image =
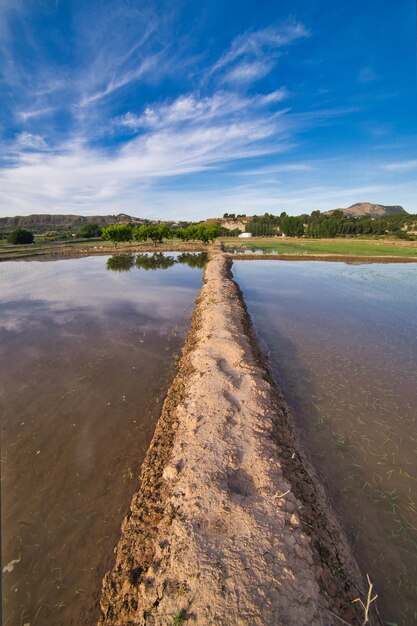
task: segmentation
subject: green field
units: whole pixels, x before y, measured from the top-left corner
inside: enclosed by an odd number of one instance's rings
[[[225,250],[235,250],[240,252],[260,250],[267,253],[311,255],[322,254],[357,256],[398,256],[408,257],[417,256],[417,242],[411,242],[399,240],[375,240],[353,239],[346,240],[334,239],[300,239],[254,238],[244,241],[233,238],[223,238]]]

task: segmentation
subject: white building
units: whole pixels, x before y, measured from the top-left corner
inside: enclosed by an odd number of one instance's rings
[[[248,238],[252,237],[252,233],[248,232],[244,232],[244,233],[239,234],[239,238]]]

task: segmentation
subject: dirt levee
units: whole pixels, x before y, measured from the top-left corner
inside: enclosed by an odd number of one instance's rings
[[[124,521],[114,568],[103,581],[101,625],[165,624],[302,626],[341,623],[331,612],[356,625],[362,621],[352,600],[362,593],[359,573],[350,555],[344,536],[328,509],[324,494],[296,448],[284,405],[260,359],[239,290],[230,276],[230,260],[215,252],[205,271],[205,281],[196,306],[192,325],[176,379],[168,394],[154,438],[142,469],[140,489],[133,499],[129,517]]]

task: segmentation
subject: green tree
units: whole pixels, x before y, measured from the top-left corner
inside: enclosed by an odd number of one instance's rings
[[[115,247],[117,247],[117,243],[122,242],[127,242],[133,240],[133,229],[131,224],[118,224],[114,225],[110,225],[103,229],[101,237],[105,240],[114,242]]]
[[[11,232],[8,238],[8,242],[14,244],[29,244],[33,243],[34,239],[33,233],[29,231],[22,228],[17,228]]]
[[[213,242],[219,234],[219,228],[218,224],[214,223],[208,224],[202,224],[198,225],[197,230],[197,239],[201,240],[205,243]]]
[[[174,232],[176,236],[184,241],[188,241],[199,240],[205,243],[212,241],[218,237],[220,232],[220,229],[217,223],[211,223],[207,224],[201,223],[199,224],[191,224],[185,229],[180,229]]]
[[[164,239],[169,238],[173,236],[173,232],[171,228],[166,224],[146,224],[139,227],[135,227],[133,230],[133,235],[135,240],[140,241],[145,241],[150,238],[153,241],[155,248],[157,243],[161,243]]]
[[[78,237],[87,238],[100,237],[102,233],[102,229],[98,224],[94,223],[88,223],[81,226],[82,227],[78,230],[77,235]]]
[[[304,221],[302,217],[285,216],[281,220],[281,224],[280,226],[283,233],[288,236],[296,237],[300,237],[304,235]]]

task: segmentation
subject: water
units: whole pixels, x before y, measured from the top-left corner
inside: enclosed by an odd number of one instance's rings
[[[271,261],[254,262],[236,261],[233,265],[233,273],[243,292],[251,316],[264,348],[269,350],[273,372],[287,401],[310,458],[327,485],[334,504],[344,523],[363,571],[369,574],[379,594],[378,604],[385,620],[404,626],[417,623],[417,276],[416,265],[349,265],[337,263]]]
[[[181,351],[195,298],[201,285],[201,269],[188,266],[203,264],[200,256],[183,258],[173,255],[165,263],[160,256],[147,255],[148,263],[142,257],[128,272],[119,257],[92,257],[62,260],[6,262],[0,264],[0,382],[2,425],[2,568],[6,568],[3,574],[3,625],[37,626],[95,624],[98,617],[98,604],[102,575],[112,566],[121,523],[137,488],[139,471],[161,409],[164,396],[175,371],[174,356]],[[114,266],[118,266],[118,271],[107,271]]]

